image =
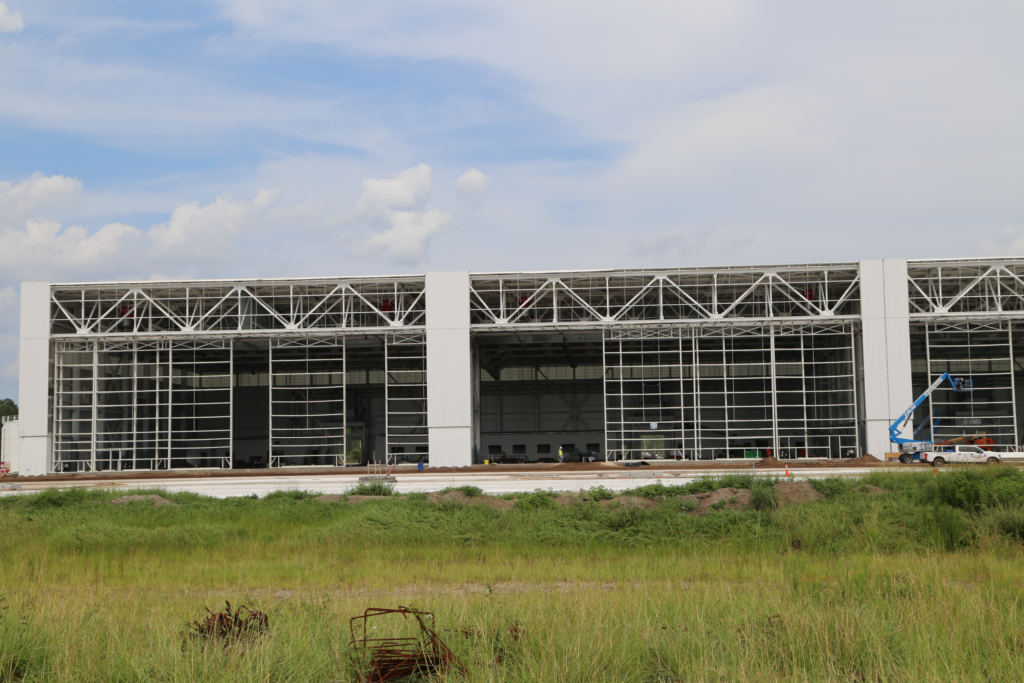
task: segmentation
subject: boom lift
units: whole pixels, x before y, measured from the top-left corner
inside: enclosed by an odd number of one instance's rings
[[[973,381],[968,379],[954,378],[947,372],[945,372],[930,385],[905,412],[893,422],[889,428],[891,442],[898,445],[901,452],[900,461],[905,463],[912,462],[914,454],[927,450],[933,445],[931,440],[920,440],[902,437],[902,429],[913,415],[914,411],[945,381],[949,381],[956,393],[973,390]],[[914,433],[915,438],[920,430]]]

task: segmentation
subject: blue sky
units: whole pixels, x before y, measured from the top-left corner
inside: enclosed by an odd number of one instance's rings
[[[916,257],[1024,254],[1024,42],[1020,38],[1024,7],[1020,2],[733,0],[656,2],[431,0],[340,4],[334,0],[218,0],[166,3],[47,0],[4,0],[0,5],[0,396],[16,395],[18,290],[20,281],[354,274],[456,269],[515,270],[832,261],[891,256]]]

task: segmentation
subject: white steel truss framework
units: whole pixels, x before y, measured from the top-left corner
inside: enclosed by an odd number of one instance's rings
[[[427,399],[426,340],[424,333],[394,333],[388,335],[385,345],[386,462],[390,464],[402,462],[416,462],[428,457],[429,451],[427,420]]]
[[[935,443],[962,438],[991,438],[997,446],[1012,447],[1018,443],[1018,436],[1015,377],[1014,331],[1009,320],[934,320],[912,327],[913,371],[916,393],[947,372],[958,378],[966,378],[972,380],[973,388],[970,392],[955,392],[948,385],[941,385],[917,411],[914,423],[929,430],[931,438]]]
[[[234,402],[236,386],[268,386],[268,449],[271,467],[345,465],[348,440],[346,393],[351,382],[361,387],[380,382],[384,393],[386,462],[414,462],[428,458],[426,356],[425,335],[420,332],[395,332],[379,336],[380,367],[349,370],[345,336],[313,337],[302,336],[236,339],[91,339],[54,341],[53,472],[78,472],[212,468],[231,468],[234,464],[234,431],[238,415]],[[236,372],[235,361],[239,346],[255,347],[262,340],[266,371]],[[365,364],[366,335],[358,335]]]
[[[301,337],[271,339],[269,356],[270,380],[270,467],[344,465],[346,461],[346,359],[344,338],[320,338]]]
[[[546,325],[569,326],[573,325],[602,326],[642,322],[711,321],[730,319],[829,318],[859,315],[859,269],[857,264],[835,264],[826,266],[619,271],[596,271],[568,273],[471,274],[471,324],[479,326]]]
[[[266,280],[223,282],[51,285],[50,327],[52,336],[180,335],[187,336],[250,334],[256,331],[290,333],[301,331],[321,332],[345,329],[422,327],[425,323],[425,280],[423,276],[385,278],[275,281]]]
[[[957,261],[913,262],[908,263],[908,289],[911,317],[983,315],[987,317],[1024,317],[1024,259],[982,260],[969,259]]]
[[[55,349],[53,423],[54,447],[53,472],[84,472],[113,470],[168,469],[175,467],[230,467],[231,434],[232,364],[231,342],[227,340],[192,340],[98,340],[57,342]]]
[[[835,321],[828,323],[781,324],[738,326],[615,329],[604,332],[606,431],[606,451],[609,459],[639,459],[653,457],[708,459],[723,457],[842,457],[856,454],[858,435],[854,360],[855,323]]]

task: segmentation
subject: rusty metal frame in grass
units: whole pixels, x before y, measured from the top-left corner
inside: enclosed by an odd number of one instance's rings
[[[433,613],[400,606],[396,609],[368,608],[364,614],[350,619],[352,656],[356,668],[366,677],[362,679],[365,683],[383,683],[389,681],[397,681],[416,675],[425,677],[443,673],[453,667],[465,673],[465,667],[439,637],[434,630],[427,625],[427,620],[433,621]],[[414,637],[370,637],[370,621],[394,615],[415,619],[420,629],[419,635]]]
[[[192,622],[183,635],[183,648],[189,639],[195,640],[220,642],[226,647],[231,643],[247,641],[266,633],[269,628],[269,618],[265,613],[243,605],[233,610],[231,603],[226,600],[224,612],[213,612],[207,607],[208,616],[204,620]]]

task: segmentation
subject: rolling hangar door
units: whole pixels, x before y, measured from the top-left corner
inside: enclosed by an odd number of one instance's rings
[[[403,277],[264,281],[62,285],[51,286],[50,317],[52,394],[49,411],[53,437],[52,472],[318,466],[427,460],[424,277]]]
[[[612,460],[753,458],[854,457],[858,441],[855,369],[855,323],[823,323],[608,329],[604,335],[604,387],[608,457]]]
[[[753,267],[523,273],[472,274],[470,294],[474,357],[474,416],[477,459],[541,459],[561,438],[578,446],[582,436],[600,446],[597,459],[632,460],[656,458],[851,457],[857,454],[860,426],[857,367],[860,314],[859,270],[856,263],[767,269]]]
[[[962,259],[964,260],[908,261],[908,281],[912,380],[914,396],[919,395],[946,371],[954,378],[970,379],[974,388],[970,391],[955,392],[947,381],[939,386],[915,412],[913,426],[919,437],[942,443],[976,444],[988,450],[1018,449],[1024,429],[1024,391],[1017,390],[1024,385],[1024,263],[1017,260]]]

